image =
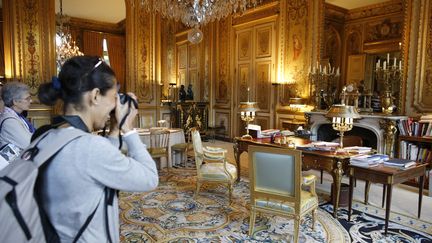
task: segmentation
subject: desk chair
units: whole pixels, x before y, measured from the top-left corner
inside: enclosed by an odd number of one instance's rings
[[[169,130],[165,129],[155,128],[157,129],[150,129],[150,146],[148,150],[153,159],[159,161],[159,169],[162,169],[161,160],[161,158],[165,157],[167,162],[167,168],[169,171],[168,157],[169,159],[169,138],[170,134]]]
[[[303,177],[301,172],[302,162],[301,151],[282,148],[275,148],[260,146],[248,146],[249,160],[250,192],[250,200],[251,206],[249,231],[249,235],[252,236],[254,232],[256,213],[263,213],[282,216],[294,217],[294,242],[298,242],[300,220],[307,214],[312,213],[313,219],[312,229],[315,224],[315,212],[318,206],[318,198],[315,192],[315,176],[312,175]],[[301,186],[309,186],[309,191],[303,190]]]
[[[180,143],[172,145],[171,147],[172,161],[175,161],[175,155],[179,153],[181,154],[181,161],[183,162],[184,166],[184,168],[187,168],[188,154],[188,152],[193,150],[193,146],[191,143],[191,129],[188,129],[186,133],[186,142],[184,143]]]
[[[228,188],[229,192],[229,203],[231,203],[233,185],[237,178],[237,169],[235,165],[228,163],[226,157],[227,152],[224,148],[208,147],[203,147],[202,144],[200,134],[198,130],[192,127],[191,133],[193,144],[197,174],[197,178],[195,198],[198,196],[200,187],[204,183],[213,183],[226,184]]]

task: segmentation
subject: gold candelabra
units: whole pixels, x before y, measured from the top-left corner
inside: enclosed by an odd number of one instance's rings
[[[255,119],[256,111],[260,110],[259,109],[257,103],[258,102],[251,102],[250,99],[250,93],[249,95],[250,90],[249,88],[247,89],[248,95],[248,101],[246,102],[240,102],[239,108],[241,116],[241,120],[245,122],[246,124],[246,134],[242,136],[242,138],[251,139],[252,137],[253,136],[249,135],[249,123],[253,121]]]
[[[330,63],[326,66],[322,66],[317,64],[317,65],[310,68],[309,73],[309,79],[311,84],[311,88],[310,92],[313,98],[313,102],[316,109],[320,110],[324,110],[333,104],[336,97],[336,84],[339,82],[340,72],[338,67],[335,71],[335,67],[331,67]]]
[[[387,60],[383,62],[383,64],[381,67],[381,60],[377,60],[375,71],[375,76],[377,81],[384,84],[384,92],[381,96],[381,100],[382,112],[386,114],[390,114],[394,112],[396,107],[394,104],[393,87],[393,83],[399,83],[402,76],[402,63],[400,59],[398,66],[396,56],[394,59],[393,65],[390,65],[390,56],[391,55],[387,54]]]

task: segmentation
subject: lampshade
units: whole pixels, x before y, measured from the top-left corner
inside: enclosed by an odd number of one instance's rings
[[[240,102],[239,107],[239,111],[245,111],[254,112],[259,111],[259,106],[258,108],[257,102],[253,102],[247,101],[249,102]]]
[[[341,104],[334,104],[329,110],[326,115],[326,117],[331,118],[335,117],[346,118],[351,118],[356,119],[361,118],[361,117],[354,106],[349,106]]]

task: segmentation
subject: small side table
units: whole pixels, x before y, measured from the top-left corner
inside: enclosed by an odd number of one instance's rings
[[[405,169],[380,165],[373,167],[360,167],[352,165],[349,165],[348,174],[350,178],[349,203],[348,221],[352,220],[351,219],[351,211],[352,207],[353,191],[354,179],[364,180],[368,183],[380,183],[387,187],[386,205],[385,222],[385,235],[387,235],[389,215],[390,215],[391,198],[392,194],[392,186],[396,184],[404,182],[414,178],[419,177],[419,191],[418,214],[418,218],[420,218],[421,210],[423,189],[424,183],[424,176],[426,172],[426,168],[427,164],[423,164],[417,163],[416,165]]]

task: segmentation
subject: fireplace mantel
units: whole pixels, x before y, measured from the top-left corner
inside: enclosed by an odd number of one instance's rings
[[[397,115],[375,114],[364,114],[360,113],[361,118],[354,120],[354,126],[361,127],[367,129],[371,131],[376,135],[377,141],[377,151],[380,153],[384,153],[394,157],[395,155],[396,136],[398,131],[397,126],[400,120],[409,118],[406,116]],[[307,120],[307,123],[312,134],[311,140],[317,140],[317,134],[319,127],[323,124],[331,124],[331,120],[325,117],[326,112],[322,111],[314,111],[310,112],[305,112],[305,116]]]

